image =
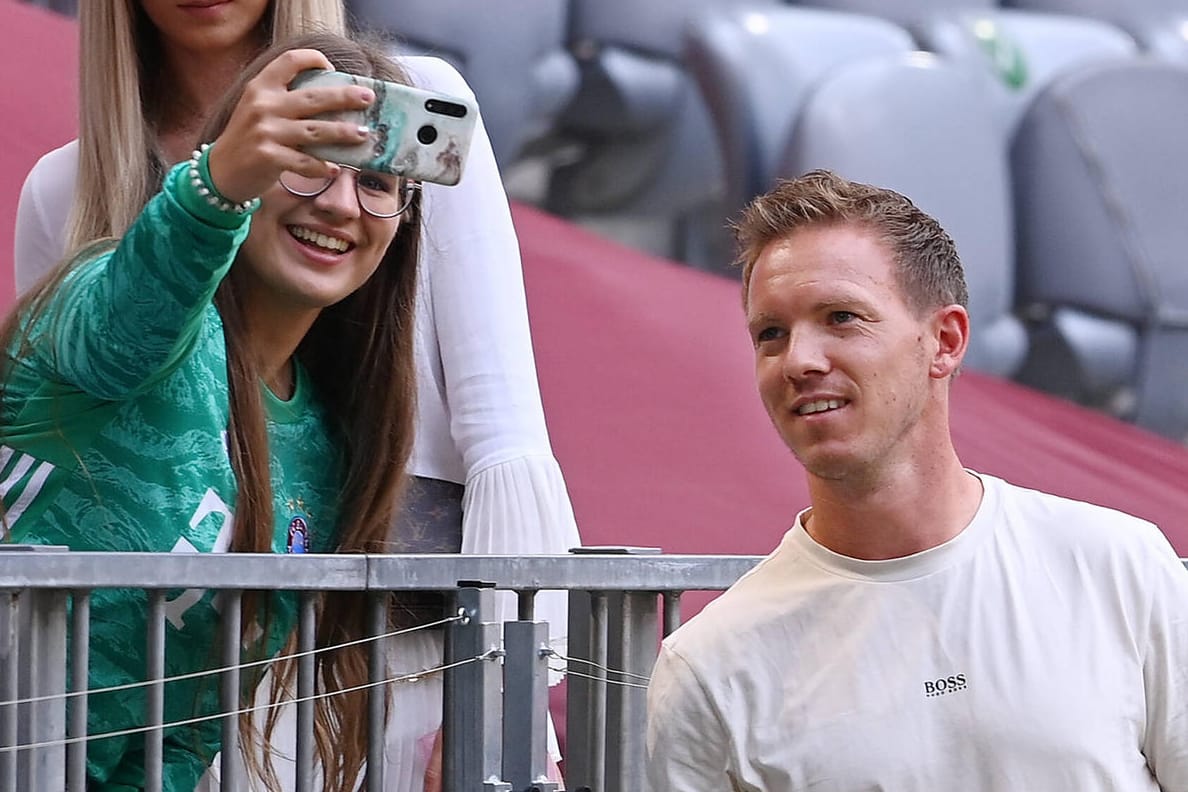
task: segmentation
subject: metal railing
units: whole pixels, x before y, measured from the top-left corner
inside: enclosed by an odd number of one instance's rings
[[[190,593],[217,590],[222,602],[220,667],[211,671],[219,680],[222,745],[237,745],[239,734],[238,712],[242,711],[239,602],[242,591],[299,591],[296,649],[296,791],[313,788],[314,613],[320,592],[348,590],[370,592],[368,620],[371,625],[367,791],[382,790],[386,684],[408,680],[388,677],[384,656],[389,592],[411,590],[451,591],[454,602],[444,616],[446,654],[434,672],[443,673],[444,788],[449,792],[555,791],[544,775],[548,669],[568,670],[566,777],[569,788],[611,792],[635,792],[643,779],[645,690],[660,638],[679,625],[682,592],[724,590],[759,560],[753,556],[677,556],[639,548],[606,548],[567,556],[146,554],[79,553],[57,548],[6,546],[0,552],[0,789],[85,790],[86,740],[102,737],[87,734],[88,654],[91,591],[102,589],[141,589],[147,594],[145,720],[137,732],[143,734],[147,792],[162,788],[163,729],[175,724],[165,723],[165,646],[171,604]],[[533,619],[536,593],[547,589],[570,592],[568,648],[563,656],[550,647],[548,625]],[[221,789],[228,792],[244,789],[243,767],[234,749],[221,754]],[[491,621],[496,590],[516,592],[519,618],[501,624]]]

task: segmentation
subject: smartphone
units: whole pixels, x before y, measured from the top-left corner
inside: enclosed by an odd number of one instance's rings
[[[325,114],[318,116],[369,127],[372,133],[367,141],[351,146],[316,146],[305,149],[310,154],[326,161],[354,166],[361,169],[395,174],[405,178],[446,185],[455,185],[460,181],[477,120],[477,105],[469,99],[335,71],[309,70],[298,75],[289,85],[290,89],[327,86],[358,85],[372,89],[377,99],[366,109]]]

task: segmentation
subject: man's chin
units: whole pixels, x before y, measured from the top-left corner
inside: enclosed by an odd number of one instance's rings
[[[851,479],[865,468],[861,461],[851,453],[845,452],[840,449],[833,451],[817,448],[802,453],[794,452],[797,458],[810,476],[826,481],[843,481]]]

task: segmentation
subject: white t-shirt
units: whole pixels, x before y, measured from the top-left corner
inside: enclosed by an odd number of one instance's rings
[[[859,792],[867,789],[900,792],[1138,792],[1143,789],[1188,792],[1188,574],[1157,527],[1129,515],[1009,485],[982,475],[985,495],[973,522],[953,540],[924,552],[896,560],[864,561],[838,555],[818,544],[797,524],[768,558],[664,642],[649,691],[649,777],[654,792]]]

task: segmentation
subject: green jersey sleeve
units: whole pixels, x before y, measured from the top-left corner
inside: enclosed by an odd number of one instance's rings
[[[250,228],[250,215],[227,215],[235,226],[217,225],[197,215],[183,200],[186,163],[181,163],[169,175],[162,190],[148,204],[115,248],[102,249],[80,263],[55,293],[29,334],[41,373],[68,382],[87,394],[106,399],[120,399],[143,390],[169,372],[190,351],[206,309]]]

